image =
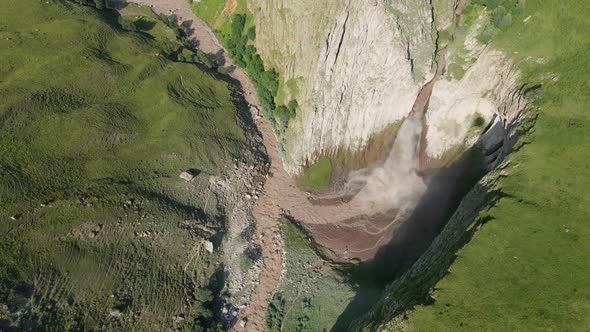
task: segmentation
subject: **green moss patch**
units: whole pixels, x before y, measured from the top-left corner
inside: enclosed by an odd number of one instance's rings
[[[328,187],[330,183],[332,175],[332,162],[331,157],[323,156],[309,166],[305,167],[302,173],[297,180],[297,184],[302,188],[316,190]]]

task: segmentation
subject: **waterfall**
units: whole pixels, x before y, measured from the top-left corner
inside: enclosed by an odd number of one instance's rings
[[[364,186],[358,193],[354,199],[358,205],[363,206],[365,210],[378,212],[396,208],[405,210],[413,209],[419,199],[426,190],[426,184],[418,172],[420,138],[422,130],[422,124],[419,116],[412,114],[405,120],[400,128],[391,151],[383,164],[369,170],[351,173],[350,182],[363,182]]]

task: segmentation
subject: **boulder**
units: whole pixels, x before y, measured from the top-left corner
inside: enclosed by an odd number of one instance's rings
[[[194,179],[194,175],[187,171],[183,171],[179,176],[179,177],[187,182],[189,182],[193,180]]]
[[[210,241],[205,240],[203,243],[204,244],[204,248],[210,253],[213,253],[214,247],[213,243]]]

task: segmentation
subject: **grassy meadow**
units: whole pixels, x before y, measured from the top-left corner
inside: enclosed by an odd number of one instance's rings
[[[0,330],[163,330],[170,327],[192,329],[218,327],[213,315],[215,296],[223,286],[219,253],[202,250],[205,238],[218,245],[218,234],[223,228],[223,220],[214,195],[208,189],[208,175],[215,175],[230,158],[248,158],[245,136],[227,83],[217,80],[192,64],[171,61],[162,54],[179,47],[173,31],[151,13],[130,7],[124,20],[136,20],[136,32],[121,30],[115,11],[103,11],[63,1],[6,0],[0,3]],[[180,172],[189,169],[199,176],[189,184],[178,178]]]
[[[315,190],[326,188],[331,184],[331,180],[332,176],[333,166],[331,158],[326,156],[322,156],[316,161],[312,165],[305,167],[302,173],[297,179],[297,185],[304,189]]]

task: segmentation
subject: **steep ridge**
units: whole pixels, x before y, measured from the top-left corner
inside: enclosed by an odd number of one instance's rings
[[[247,322],[247,327],[236,323],[232,329],[238,330],[257,331],[264,331],[266,310],[269,301],[279,281],[282,270],[282,245],[280,238],[278,219],[282,212],[279,197],[290,191],[298,192],[295,183],[284,170],[281,159],[278,155],[275,136],[271,127],[265,120],[259,119],[256,123],[268,155],[269,162],[268,177],[264,185],[264,193],[257,202],[251,212],[256,220],[256,238],[261,250],[263,265],[258,281],[258,286],[251,295],[247,306],[241,310],[235,322],[242,321]],[[208,26],[200,19],[192,13],[188,2],[181,0],[170,1],[158,0],[133,0],[134,3],[150,6],[154,12],[168,15],[175,14],[176,18],[189,37],[199,48],[218,61],[218,63],[227,69],[230,76],[239,82],[243,90],[246,101],[255,109],[260,107],[254,88],[250,80],[243,70],[234,65]],[[299,195],[306,196],[301,191]]]
[[[174,32],[148,9],[130,5],[120,16],[114,11],[91,8],[101,2],[84,2],[87,6],[68,1],[7,0],[0,3],[0,72],[0,128],[0,331],[28,331],[107,330],[112,331],[185,329],[194,326],[210,329],[220,328],[217,305],[223,283],[223,255],[219,245],[226,233],[224,221],[232,206],[216,193],[211,180],[233,172],[232,159],[252,164],[263,159],[255,142],[260,139],[242,114],[241,100],[226,80],[221,80],[191,63],[180,61],[172,57],[180,45]],[[227,188],[242,197],[244,193],[230,183]],[[254,172],[241,172],[246,179]]]

